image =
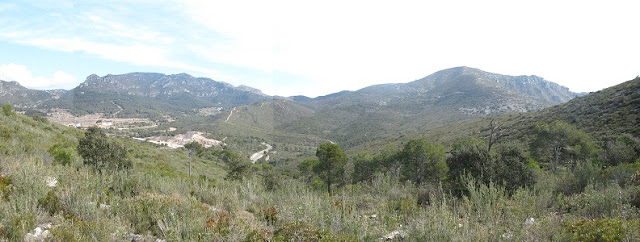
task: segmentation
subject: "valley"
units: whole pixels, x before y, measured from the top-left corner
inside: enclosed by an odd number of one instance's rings
[[[640,77],[594,93],[576,93],[536,76],[506,76],[467,67],[455,67],[437,72],[413,82],[376,85],[314,98],[269,96],[248,86],[238,87],[184,74],[133,73],[100,77],[94,74],[73,90],[39,91],[0,81],[0,103],[4,105],[0,118],[0,217],[0,240],[157,241],[415,241],[589,241],[593,240],[640,241]]]

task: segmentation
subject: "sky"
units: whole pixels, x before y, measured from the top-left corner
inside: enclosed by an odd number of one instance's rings
[[[427,1],[327,0],[319,1],[281,0],[259,1],[137,0],[84,0],[80,1],[2,0],[0,4],[0,80],[17,81],[24,86],[36,89],[72,89],[91,75],[123,74],[132,72],[185,73],[198,77],[206,77],[235,85],[245,85],[260,89],[266,94],[283,96],[302,95],[313,97],[345,90],[355,90],[374,84],[411,82],[443,69],[460,66],[467,66],[505,75],[536,75],[568,87],[575,92],[597,91],[640,76],[640,34],[637,15],[640,8],[640,1],[546,1],[481,1],[473,0]]]

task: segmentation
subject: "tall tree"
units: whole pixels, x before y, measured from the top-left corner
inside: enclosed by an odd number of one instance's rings
[[[444,146],[437,144],[432,144],[423,139],[415,139],[417,140],[412,140],[405,144],[402,150],[398,153],[397,157],[402,163],[402,172],[404,179],[414,181],[418,186],[425,181],[439,181],[444,179],[447,175],[448,169],[445,158]]]
[[[314,171],[318,173],[323,177],[324,177],[327,184],[327,190],[330,195],[331,193],[331,188],[332,184],[337,180],[342,178],[344,174],[344,167],[348,160],[346,156],[341,149],[339,145],[331,142],[326,142],[318,147],[316,152],[316,156],[320,161],[315,167]]]
[[[534,128],[535,137],[531,145],[531,149],[538,161],[549,161],[554,172],[561,163],[572,163],[578,160],[584,160],[592,157],[595,152],[595,146],[589,135],[579,130],[573,125],[560,121],[555,121],[551,123],[538,123]]]

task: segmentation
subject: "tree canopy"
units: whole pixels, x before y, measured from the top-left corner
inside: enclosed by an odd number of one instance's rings
[[[593,156],[596,148],[590,136],[579,130],[576,126],[560,121],[555,121],[551,123],[539,123],[534,126],[534,131],[535,137],[530,147],[537,161],[546,161],[550,163],[553,171],[555,171],[559,165],[566,164],[574,164],[578,160],[585,160]]]
[[[84,164],[92,166],[100,171],[107,170],[114,170],[127,169],[132,167],[132,162],[127,156],[128,150],[122,145],[109,139],[103,131],[99,128],[94,126],[89,128],[85,133],[85,137],[79,140],[78,149],[77,147],[78,153],[84,158]]]
[[[410,180],[419,185],[425,181],[441,181],[447,176],[448,168],[445,158],[445,147],[440,144],[432,144],[423,139],[415,139],[417,140],[412,140],[405,144],[402,150],[398,152],[397,157],[403,165],[402,168],[402,175],[405,180]]]

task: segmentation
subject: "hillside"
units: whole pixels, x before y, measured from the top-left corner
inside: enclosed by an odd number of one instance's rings
[[[553,119],[559,119],[576,125],[598,137],[604,137],[612,134],[625,133],[632,134],[640,138],[640,95],[640,76],[634,79],[626,82],[573,100],[567,103],[556,106],[544,110],[537,116],[542,117],[546,120]]]
[[[435,128],[429,128],[417,130],[402,137],[393,137],[375,142],[367,143],[354,148],[353,150],[366,150],[373,151],[389,145],[398,145],[412,138],[423,138],[447,144],[451,144],[461,137],[471,136],[486,139],[491,119],[502,126],[502,133],[505,140],[516,139],[526,142],[529,138],[528,134],[536,123],[543,122],[551,122],[559,120],[575,125],[592,136],[599,143],[615,138],[619,134],[630,134],[636,137],[640,137],[640,115],[640,77],[606,89],[573,99],[565,103],[534,112],[502,115],[480,118]]]
[[[292,98],[315,113],[278,124],[275,128],[284,132],[311,135],[337,142],[348,148],[389,137],[395,137],[421,130],[433,128],[480,117],[492,116],[501,114],[529,112],[565,102],[579,95],[561,86],[536,76],[508,76],[491,73],[468,67],[458,67],[440,71],[421,79],[408,83],[386,84],[372,86],[351,92],[346,91],[312,99],[298,96]],[[273,116],[282,116],[280,112]]]

